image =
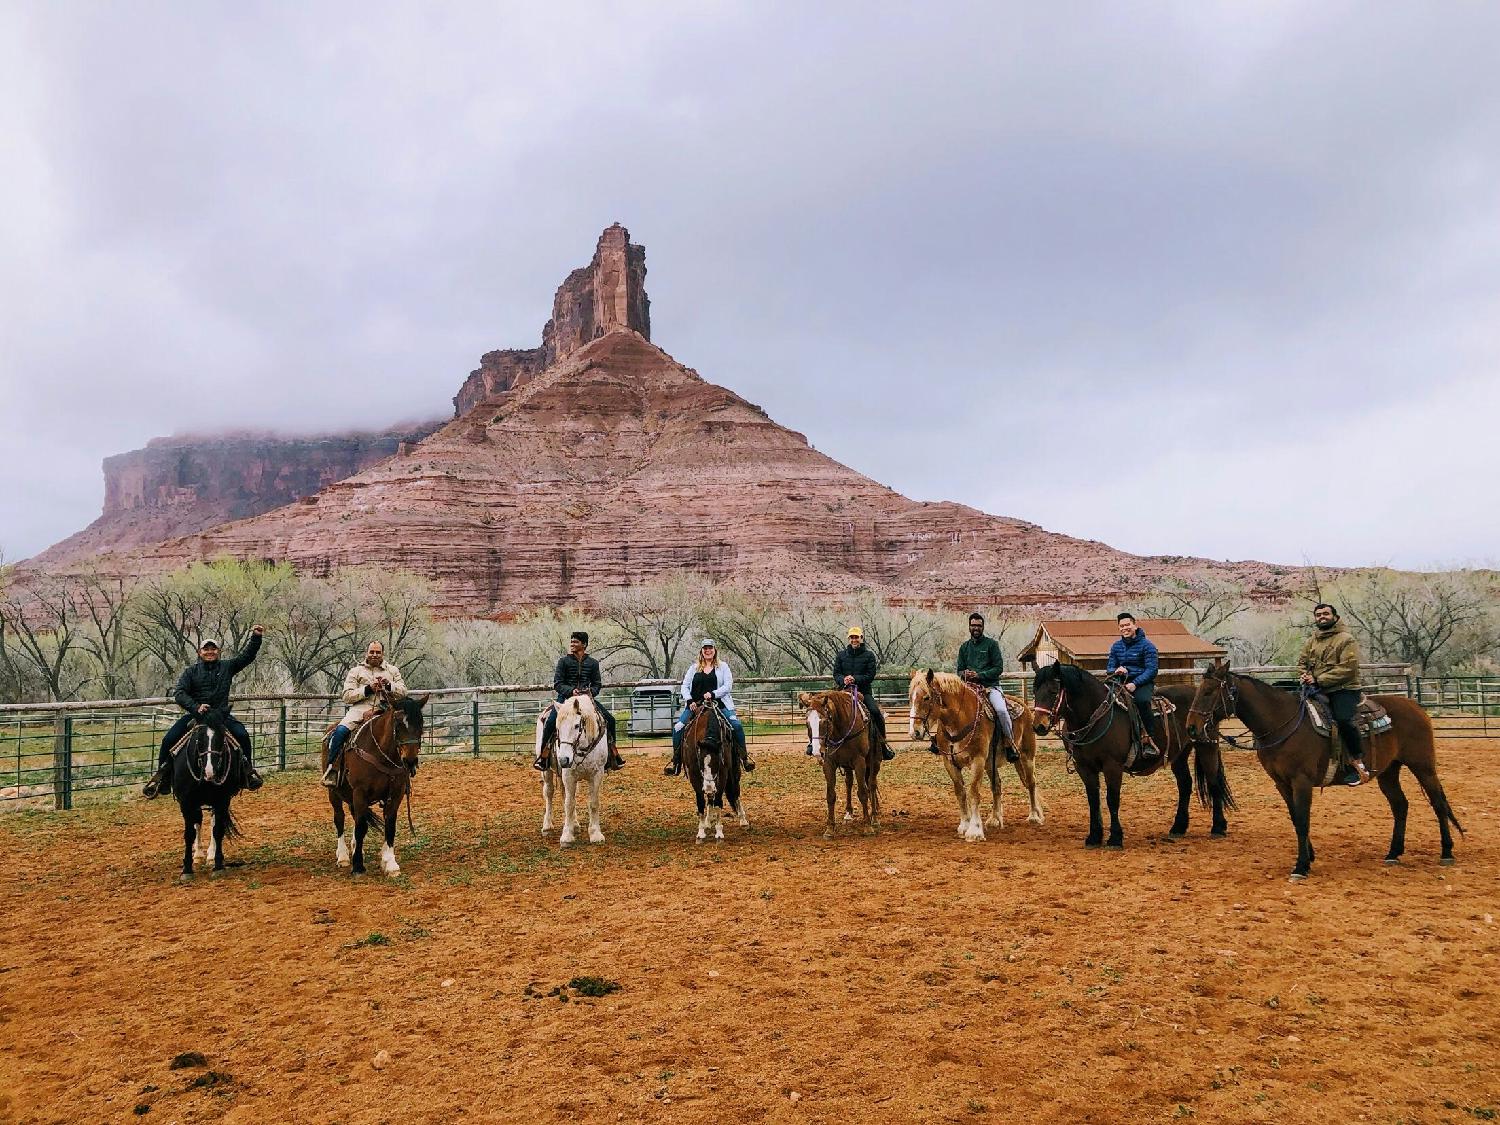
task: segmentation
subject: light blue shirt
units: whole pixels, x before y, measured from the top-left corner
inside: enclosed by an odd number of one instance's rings
[[[715,669],[716,680],[718,685],[713,694],[724,710],[733,711],[734,707],[731,695],[733,675],[729,665],[722,659],[718,659]],[[695,660],[687,669],[681,688],[681,695],[685,703],[690,701],[690,693],[693,678],[698,669],[698,664]]]

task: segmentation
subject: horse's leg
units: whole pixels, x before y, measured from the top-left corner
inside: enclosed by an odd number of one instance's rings
[[[381,855],[381,864],[383,872],[389,877],[395,877],[401,875],[394,848],[398,815],[404,793],[398,790],[393,797],[387,797],[382,804],[382,813],[384,821],[384,839]]]
[[[965,788],[967,807],[967,828],[964,834],[965,842],[978,842],[985,840],[983,819],[981,808],[982,787],[986,766],[983,756],[964,767]]]
[[[858,767],[858,793],[862,812],[863,828],[866,834],[873,833],[872,810],[870,792],[870,783],[865,759],[861,759],[856,763]],[[870,749],[866,754],[873,753],[878,754],[878,750]]]
[[[368,799],[361,788],[354,788],[350,808],[353,820],[353,842],[351,854],[351,872],[355,875],[361,875],[365,873],[363,854],[363,846],[369,822],[369,808]]]
[[[345,813],[343,800],[336,789],[328,789],[327,793],[332,807],[336,839],[336,866],[345,867],[350,865],[351,859],[350,849],[345,839]]]
[[[705,840],[708,822],[707,817],[707,805],[701,775],[694,775],[694,782],[695,796],[698,815],[698,825],[696,841],[700,843]]]
[[[1179,839],[1187,834],[1190,822],[1189,805],[1192,789],[1192,777],[1188,759],[1188,754],[1185,750],[1171,760],[1171,767],[1177,786],[1177,805],[1174,819],[1168,834],[1170,838]]]
[[[602,765],[599,770],[590,779],[589,824],[589,842],[596,844],[605,842],[605,837],[602,831],[601,818],[601,792],[605,776]]]
[[[1447,866],[1455,862],[1453,854],[1453,839],[1449,824],[1458,825],[1436,771],[1435,761],[1430,754],[1422,759],[1403,761],[1422,788],[1437,817],[1441,841],[1440,864]]]
[[[719,785],[712,807],[711,815],[713,823],[715,840],[724,840],[723,819],[723,805],[724,797],[723,786]]]
[[[542,792],[544,803],[544,813],[541,828],[542,833],[548,833],[553,827],[552,813],[553,809],[554,785],[554,771],[550,767],[542,773]]]
[[[1123,773],[1119,766],[1112,764],[1105,772],[1106,798],[1110,819],[1110,831],[1104,846],[1114,848],[1123,847],[1123,830],[1119,820],[1119,809],[1122,777]]]
[[[561,771],[561,779],[563,787],[563,821],[559,844],[563,847],[571,845],[575,841],[576,823],[576,807],[577,771],[571,767]]]
[[[1023,737],[1023,745],[1018,754],[1015,770],[1028,794],[1029,804],[1028,822],[1038,826],[1044,823],[1044,815],[1038,792],[1035,770],[1035,757],[1036,749],[1035,736],[1029,732]]]
[[[993,829],[1002,829],[1004,825],[1003,812],[1003,777],[998,761],[990,761],[988,765],[992,786],[990,815],[986,822],[986,827]],[[993,759],[998,752],[992,749],[990,754]]]
[[[193,864],[195,839],[201,819],[201,810],[192,809],[186,804],[179,801],[184,823],[183,833],[184,845],[184,851],[182,867],[182,878],[187,879],[193,877]]]
[[[223,842],[230,819],[228,804],[228,798],[225,798],[221,806],[214,809],[213,813],[212,834],[213,856],[213,870],[218,871],[224,870]]]
[[[1101,847],[1103,840],[1103,833],[1099,786],[1099,770],[1092,765],[1078,760],[1076,767],[1078,775],[1084,786],[1089,806],[1089,830],[1084,843],[1086,847],[1094,848]]]
[[[195,830],[195,837],[194,858],[195,866],[206,866],[210,863],[213,821],[212,813],[210,813],[209,827],[210,831],[205,832],[200,819]]]
[[[830,754],[825,752],[823,762],[825,776],[827,815],[825,830],[823,834],[825,838],[832,838],[836,835],[835,818],[835,813],[837,805],[837,788],[838,772]]]
[[[1312,782],[1299,778],[1287,785],[1284,793],[1298,838],[1298,859],[1290,878],[1295,881],[1307,878],[1314,855],[1310,839],[1310,811],[1312,800]]]
[[[852,767],[843,771],[845,785],[844,814],[842,819],[846,822],[852,822],[854,818],[852,809],[853,801],[854,771]]]
[[[951,752],[943,756],[943,763],[949,775],[953,788],[960,815],[957,831],[961,837],[964,833],[967,825],[968,813],[966,802],[966,796],[962,771],[954,761]]]
[[[737,761],[732,765],[727,782],[727,795],[731,809],[741,828],[749,828],[749,822],[743,810],[741,788],[743,779],[740,767]]]
[[[1222,753],[1217,745],[1209,744],[1197,749],[1196,754],[1197,767],[1201,777],[1205,772],[1211,779],[1208,785],[1212,809],[1211,837],[1221,838],[1227,835],[1228,827],[1225,809],[1232,806],[1227,779],[1227,774]]]
[[[1379,785],[1390,806],[1393,818],[1392,836],[1389,850],[1384,862],[1388,865],[1398,864],[1404,851],[1404,838],[1409,805],[1400,781],[1401,763],[1398,759],[1376,777]]]

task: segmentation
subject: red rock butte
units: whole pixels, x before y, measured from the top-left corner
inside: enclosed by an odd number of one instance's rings
[[[842,600],[862,591],[904,601],[1044,607],[1105,602],[1146,592],[1163,579],[1210,573],[1242,583],[1250,593],[1283,597],[1289,571],[1260,564],[1136,556],[954,503],[915,502],[812,449],[803,435],[777,424],[760,408],[684,366],[651,342],[644,251],[618,223],[603,231],[591,264],[570,274],[558,290],[539,348],[488,352],[454,397],[455,417],[435,430],[358,436],[339,467],[326,462],[310,476],[304,446],[334,439],[262,439],[254,480],[283,482],[281,489],[245,486],[269,510],[222,524],[222,497],[194,492],[188,502],[144,468],[130,482],[132,506],[125,506],[116,487],[102,520],[33,561],[46,569],[90,568],[108,574],[147,574],[218,557],[285,560],[315,575],[350,566],[401,568],[430,578],[439,592],[439,611],[450,615],[499,616],[539,603],[585,602],[609,589],[660,580],[687,570],[721,581]],[[152,512],[174,505],[203,523],[156,544],[141,539],[164,524]]]

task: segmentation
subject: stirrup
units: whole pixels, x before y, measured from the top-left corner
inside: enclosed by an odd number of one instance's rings
[[[337,779],[338,775],[337,760],[330,762],[323,775],[321,780],[321,784],[326,787],[332,789],[337,787],[338,781]]]
[[[162,771],[158,770],[147,782],[143,788],[143,796],[147,799],[154,799],[160,794],[162,785]]]
[[[247,778],[245,787],[247,791],[253,792],[261,788],[264,783],[263,778],[253,766],[247,767]]]

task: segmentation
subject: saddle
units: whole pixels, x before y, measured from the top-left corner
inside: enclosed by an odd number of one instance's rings
[[[1124,766],[1125,770],[1135,776],[1147,776],[1165,763],[1169,747],[1153,743],[1160,754],[1159,758],[1140,774],[1136,774],[1135,766],[1147,742],[1147,738],[1141,716],[1132,696],[1119,683],[1110,683],[1110,688],[1114,705],[1125,712],[1130,724],[1131,742]],[[1158,731],[1165,735],[1171,730],[1165,719],[1177,711],[1177,707],[1171,700],[1160,694],[1154,694],[1149,707],[1157,721]]]
[[[974,693],[979,706],[979,714],[993,723],[997,717],[987,689],[964,680],[966,686]],[[1013,723],[1024,715],[1027,709],[1024,703],[1006,693],[1002,693],[1006,706],[1007,712]]]
[[[1371,697],[1363,694],[1356,708],[1353,722],[1362,739],[1368,739],[1389,730],[1393,724],[1386,710]],[[1316,693],[1307,697],[1305,704],[1309,721],[1321,736],[1337,738],[1337,726],[1332,717],[1331,707],[1326,696],[1321,693]]]

